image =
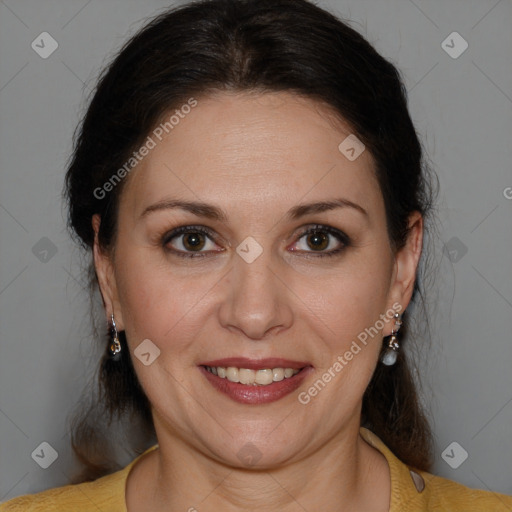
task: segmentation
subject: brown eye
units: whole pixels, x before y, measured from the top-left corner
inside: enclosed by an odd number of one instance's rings
[[[216,245],[214,241],[214,235],[210,230],[205,227],[199,226],[183,226],[173,230],[165,235],[162,240],[162,245],[166,251],[179,256],[188,257],[203,257],[212,252],[222,252],[215,249]]]
[[[317,233],[309,234],[306,239],[308,246],[314,250],[324,250],[329,244],[329,237],[323,233]]]
[[[333,256],[343,252],[350,244],[350,239],[346,234],[339,230],[330,226],[316,225],[304,231],[300,235],[295,247],[290,248],[293,252],[302,252],[309,256],[319,257],[328,256]]]
[[[183,246],[188,250],[194,251],[202,249],[205,244],[205,238],[203,234],[199,233],[188,233],[183,236]]]

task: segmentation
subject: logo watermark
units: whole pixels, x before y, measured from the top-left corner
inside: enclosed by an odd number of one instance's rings
[[[338,356],[336,360],[331,367],[322,374],[320,378],[315,381],[306,391],[299,393],[298,400],[301,404],[306,405],[310,402],[313,397],[317,396],[319,392],[323,390],[329,382],[339,374],[349,363],[362,349],[361,345],[354,339],[349,349],[342,355]],[[379,320],[376,321],[373,326],[364,329],[357,337],[358,341],[365,347],[368,342],[368,337],[373,338],[385,327],[385,320],[389,320],[393,319],[395,314],[401,311],[402,307],[399,303],[395,302],[392,307],[386,311],[386,313],[380,315]]]
[[[185,118],[198,103],[192,96],[186,103],[182,105],[180,109],[176,109],[174,114],[170,116],[168,120],[159,124],[146,139],[137,151],[133,152],[131,157],[100,187],[95,188],[93,192],[94,197],[100,200],[105,198],[108,192],[111,192],[123,178],[131,172],[136,165],[142,161],[159,142],[179,124],[180,120]]]

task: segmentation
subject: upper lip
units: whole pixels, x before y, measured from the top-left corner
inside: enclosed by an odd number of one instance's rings
[[[263,369],[284,368],[301,369],[307,366],[311,366],[311,364],[307,362],[296,361],[280,358],[251,359],[243,357],[230,357],[227,358],[212,360],[200,363],[199,366],[222,367],[230,367],[243,368],[257,370]]]

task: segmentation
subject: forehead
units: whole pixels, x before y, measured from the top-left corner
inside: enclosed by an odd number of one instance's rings
[[[197,99],[197,106],[176,113],[176,108],[162,117],[164,123],[174,114],[173,123],[167,125],[167,132],[162,130],[150,133],[154,146],[131,173],[122,196],[122,204],[136,215],[152,202],[156,202],[169,196],[204,200],[232,207],[276,209],[303,199],[309,201],[342,195],[367,206],[380,201],[380,191],[374,175],[372,157],[366,149],[352,162],[340,151],[339,146],[352,133],[349,126],[336,118],[331,110],[315,101],[289,93],[222,93]],[[162,132],[161,139],[154,134]]]

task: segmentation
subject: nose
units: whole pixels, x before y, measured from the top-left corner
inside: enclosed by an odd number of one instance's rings
[[[223,327],[231,331],[241,333],[248,338],[255,340],[264,339],[272,333],[275,334],[292,326],[293,315],[291,305],[291,291],[286,285],[284,270],[277,265],[272,265],[270,251],[263,250],[262,254],[255,260],[249,263],[236,254],[234,258],[232,271],[228,275],[224,283],[226,290],[225,297],[219,309],[220,322]]]

